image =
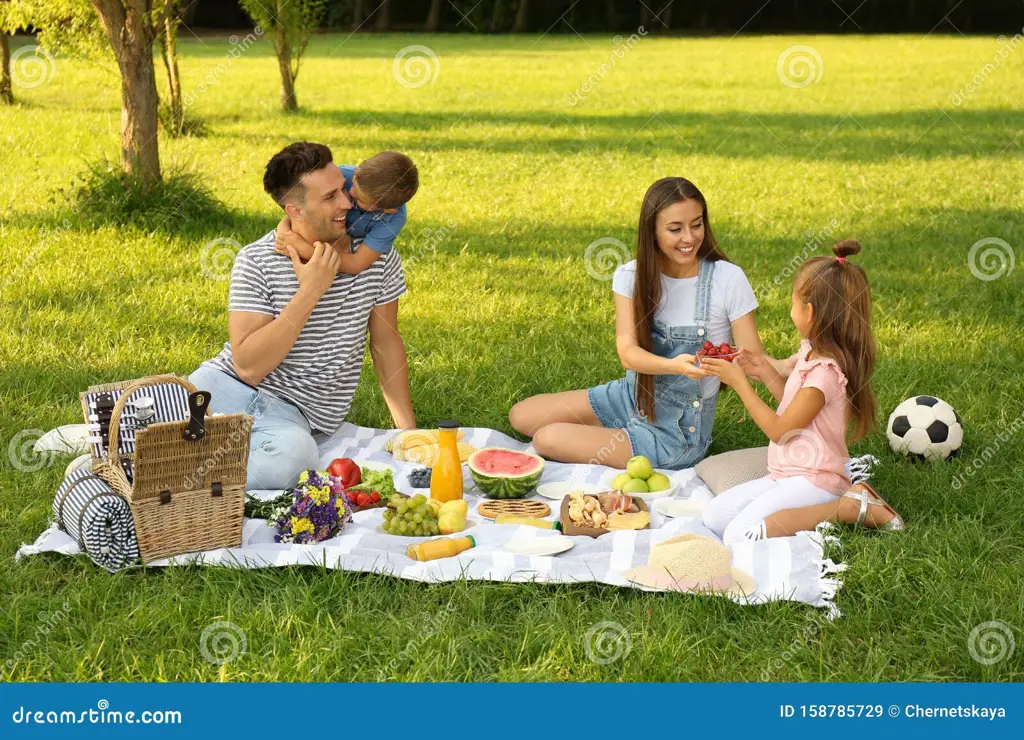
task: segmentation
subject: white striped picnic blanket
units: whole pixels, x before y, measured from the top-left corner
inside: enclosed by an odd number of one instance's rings
[[[461,579],[524,582],[568,583],[595,582],[634,588],[622,575],[626,569],[645,564],[653,544],[685,532],[715,537],[697,518],[670,519],[653,510],[650,530],[613,532],[598,538],[577,537],[571,550],[552,557],[514,554],[502,548],[512,540],[557,536],[556,532],[521,526],[497,525],[476,513],[481,496],[466,472],[465,489],[470,508],[468,533],[474,536],[478,545],[456,557],[422,563],[408,559],[405,548],[415,539],[387,535],[381,530],[382,510],[360,511],[340,535],[317,545],[276,544],[265,520],[245,520],[242,546],[173,557],[153,562],[154,567],[191,563],[251,568],[311,565],[354,571],[383,573],[406,579],[435,582]],[[818,530],[790,537],[739,543],[732,547],[735,566],[751,574],[757,582],[757,592],[740,602],[754,604],[780,600],[792,600],[827,609],[830,618],[840,614],[833,600],[843,582],[835,575],[846,567],[825,557],[824,545],[835,538]],[[322,468],[337,456],[388,464],[395,468],[398,490],[412,492],[406,476],[418,465],[396,461],[383,447],[394,431],[359,427],[345,422],[333,435],[319,439]],[[541,482],[565,481],[603,483],[615,470],[599,465],[575,465],[547,462]],[[22,546],[17,557],[48,551],[75,552],[77,545],[67,534],[52,526],[31,545]],[[670,477],[677,485],[673,497],[706,503],[713,496],[692,469],[676,472]],[[532,451],[530,447],[490,428],[465,428],[465,441],[479,448],[493,446]],[[551,518],[558,517],[558,502],[551,500]],[[251,492],[268,498],[280,492]]]

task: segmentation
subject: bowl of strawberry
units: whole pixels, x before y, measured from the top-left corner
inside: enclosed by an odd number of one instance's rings
[[[710,358],[721,359],[732,363],[739,354],[739,350],[733,348],[727,343],[716,345],[710,341],[706,341],[696,355],[696,359],[698,363],[705,358]]]

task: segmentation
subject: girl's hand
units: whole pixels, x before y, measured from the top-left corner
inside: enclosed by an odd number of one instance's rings
[[[746,381],[746,375],[743,369],[738,365],[728,361],[712,357],[706,357],[701,360],[701,365],[708,374],[720,378],[722,382],[732,387],[734,387]]]
[[[763,353],[755,353],[745,348],[741,347],[735,361],[745,373],[749,377],[759,380],[763,380],[763,374],[767,361]]]
[[[674,363],[678,374],[697,380],[709,376],[706,371],[695,363],[696,357],[691,354],[680,354],[673,358]]]
[[[290,218],[286,215],[279,223],[276,229],[275,236],[275,251],[280,254],[288,256],[287,248],[290,244],[294,244],[294,239],[295,235],[291,228],[291,223]]]

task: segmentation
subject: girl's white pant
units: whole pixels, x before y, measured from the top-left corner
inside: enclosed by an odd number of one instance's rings
[[[704,507],[703,523],[728,545],[745,539],[745,532],[752,528],[756,530],[769,515],[782,510],[835,501],[837,496],[816,486],[809,479],[799,476],[774,480],[764,477],[731,488],[718,495]]]

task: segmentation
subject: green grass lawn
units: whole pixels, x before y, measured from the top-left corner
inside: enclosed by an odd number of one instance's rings
[[[610,37],[321,36],[311,45],[297,83],[301,114],[280,114],[276,65],[267,43],[228,62],[228,39],[193,39],[181,39],[183,85],[209,129],[207,137],[160,141],[163,162],[196,172],[226,206],[220,218],[171,217],[147,230],[95,225],[65,204],[59,189],[100,156],[115,156],[120,122],[119,83],[112,66],[58,58],[45,85],[14,88],[20,104],[0,110],[0,305],[0,440],[5,445],[0,479],[0,594],[0,680],[1024,680],[1024,431],[1022,266],[993,280],[975,278],[967,254],[979,239],[999,238],[1024,257],[1023,46],[993,69],[960,106],[952,99],[1002,48],[993,38],[867,37],[644,38],[608,71],[597,72],[615,47]],[[860,238],[873,291],[880,360],[874,381],[883,416],[908,395],[932,392],[953,404],[966,421],[963,456],[948,464],[916,466],[890,453],[881,431],[850,451],[882,459],[874,480],[910,523],[901,536],[844,530],[845,585],[837,601],[846,617],[821,627],[814,609],[788,602],[747,609],[723,600],[663,596],[595,585],[567,587],[461,583],[436,586],[306,567],[263,571],[185,568],[107,575],[86,560],[44,555],[14,564],[13,553],[45,528],[65,460],[28,474],[12,469],[6,447],[21,432],[81,421],[77,394],[88,385],[161,372],[187,373],[216,353],[227,335],[227,273],[212,267],[203,246],[218,238],[247,243],[271,229],[279,215],[260,187],[264,164],[284,144],[301,138],[328,143],[340,162],[356,162],[384,148],[405,151],[419,164],[422,184],[400,244],[410,286],[401,311],[417,417],[423,426],[444,418],[506,430],[510,405],[530,394],[587,387],[622,373],[614,348],[611,283],[588,277],[583,254],[593,240],[611,236],[631,245],[643,191],[662,175],[686,175],[707,194],[713,226],[728,256],[744,268],[760,298],[759,327],[769,353],[785,356],[796,347],[785,266],[845,235]],[[713,453],[765,443],[733,394],[719,405]],[[394,81],[391,61],[400,48],[425,41],[440,58],[435,82],[409,89]],[[226,619],[247,633],[247,654],[221,667],[202,659],[198,643],[204,627]],[[1017,652],[991,666],[972,660],[967,639],[977,624],[1002,621],[1016,633]],[[585,630],[605,620],[626,626],[633,649],[611,666],[590,662],[584,652]],[[813,46],[823,61],[822,79],[801,89],[783,85],[776,73],[780,52],[796,43]],[[368,363],[349,420],[370,427],[391,424]],[[600,82],[575,106],[568,99],[592,73]]]

